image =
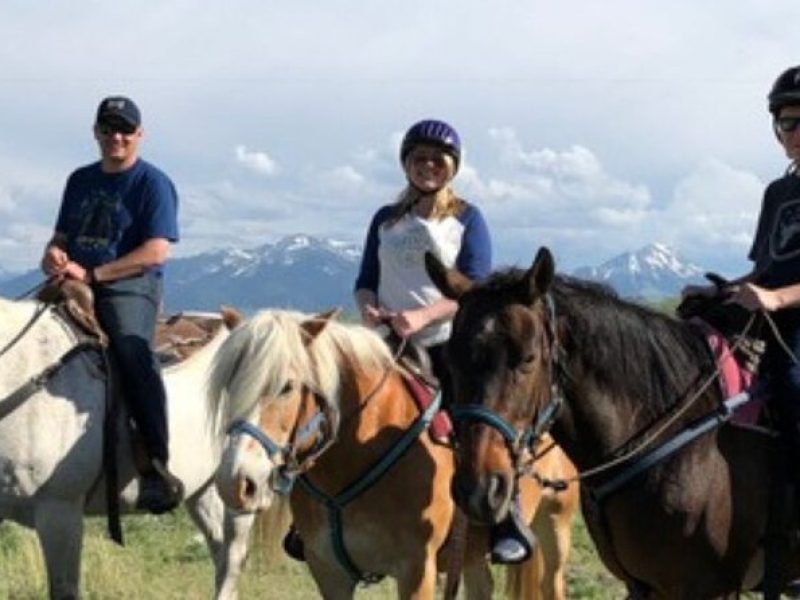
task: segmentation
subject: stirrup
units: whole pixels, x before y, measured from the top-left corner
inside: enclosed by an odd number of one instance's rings
[[[529,560],[537,545],[537,540],[535,535],[528,525],[523,521],[515,501],[507,518],[492,528],[490,534],[491,549],[490,556],[491,562],[497,564],[517,564]]]

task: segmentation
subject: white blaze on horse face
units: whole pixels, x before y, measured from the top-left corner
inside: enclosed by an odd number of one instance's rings
[[[238,511],[250,512],[269,508],[272,498],[269,482],[271,474],[277,466],[259,442],[249,435],[240,432],[229,436],[215,478],[216,487],[222,499],[228,507]],[[259,427],[259,409],[257,408],[246,421],[255,427]]]

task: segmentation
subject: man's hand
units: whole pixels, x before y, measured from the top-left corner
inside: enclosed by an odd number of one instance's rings
[[[750,283],[746,283],[732,288],[732,295],[729,301],[740,305],[749,311],[762,310],[770,312],[781,309],[781,297],[776,291],[770,290]]]
[[[79,264],[73,261],[68,261],[64,268],[61,270],[60,275],[66,278],[90,283],[90,272]]]
[[[44,273],[49,276],[57,276],[62,274],[70,261],[66,252],[59,247],[51,244],[47,248],[41,261],[41,267]]]

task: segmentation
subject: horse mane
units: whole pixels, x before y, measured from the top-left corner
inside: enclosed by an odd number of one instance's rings
[[[236,328],[217,351],[210,373],[208,401],[218,429],[236,419],[246,418],[253,412],[262,396],[273,397],[278,395],[290,379],[316,392],[327,402],[338,404],[342,382],[343,369],[349,366],[364,371],[387,368],[395,362],[385,342],[373,331],[360,325],[342,323],[329,318],[321,332],[312,339],[302,326],[304,322],[315,319],[314,315],[285,310],[263,310]]]
[[[702,335],[693,325],[637,303],[622,299],[606,287],[574,278],[558,277],[553,290],[557,310],[560,305],[566,313],[569,338],[572,346],[584,353],[590,353],[595,367],[593,373],[609,391],[624,391],[627,399],[657,417],[679,403],[695,390],[703,376],[713,373],[714,366],[710,351]]]

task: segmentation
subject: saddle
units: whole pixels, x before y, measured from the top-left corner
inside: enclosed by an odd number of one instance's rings
[[[188,313],[182,312],[168,317],[162,316],[157,320],[155,336],[155,352],[162,366],[171,366],[188,358],[208,343],[225,323],[217,314],[194,312]],[[37,296],[39,300],[56,306],[69,323],[81,332],[99,340],[103,347],[108,348],[108,335],[103,331],[95,312],[94,295],[90,286],[77,280],[64,280],[57,283],[52,283],[44,287]]]
[[[430,357],[425,348],[413,342],[406,340],[405,342],[392,330],[385,339],[398,363],[402,367],[401,372],[405,384],[421,413],[430,406],[440,388],[440,383],[433,373]],[[449,445],[453,429],[452,423],[445,407],[441,407],[436,413],[428,429],[429,434],[434,442],[445,445]]]
[[[204,313],[179,313],[168,317],[159,317],[156,325],[155,340],[155,353],[162,367],[172,366],[184,361],[206,345],[224,325],[224,321],[216,314]],[[78,333],[98,340],[104,349],[108,349],[108,337],[96,316],[93,290],[88,284],[75,280],[66,279],[48,284],[36,295],[39,300],[54,305],[62,316]],[[127,425],[130,431],[133,460],[139,474],[147,471],[152,467],[143,439],[129,419]],[[121,390],[114,356],[110,355],[107,362],[108,370],[107,376],[112,393],[109,399],[111,403],[110,412],[115,415],[117,403],[126,396]],[[116,431],[112,426],[108,432],[116,440]]]
[[[691,323],[701,330],[716,361],[719,372],[719,382],[723,397],[728,398],[746,390],[750,391],[752,399],[736,410],[732,422],[745,425],[755,425],[760,421],[765,403],[763,388],[757,381],[761,359],[766,349],[766,342],[761,317],[751,323],[754,315],[738,304],[726,303],[729,295],[725,289],[725,280],[714,274],[706,274],[707,278],[717,285],[719,292],[714,296],[689,296],[683,299],[676,309],[678,317]]]

